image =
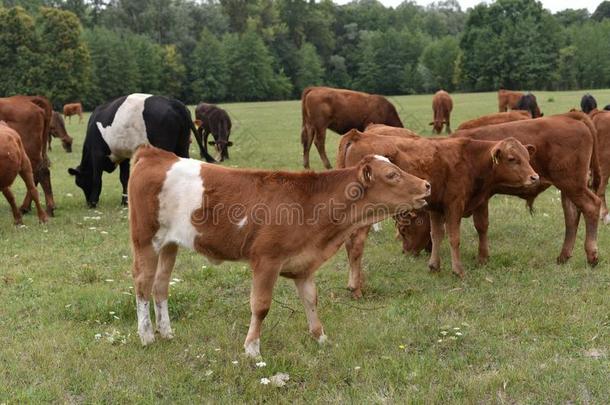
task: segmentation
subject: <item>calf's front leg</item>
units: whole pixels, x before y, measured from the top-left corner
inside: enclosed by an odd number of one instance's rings
[[[430,272],[436,272],[440,271],[440,249],[442,241],[444,238],[444,230],[443,215],[437,212],[430,211],[430,223],[431,229],[432,249],[431,254],[428,265]]]
[[[454,212],[450,212],[447,216],[446,222],[446,226],[450,244],[452,260],[452,272],[462,278],[464,277],[464,273],[463,268],[460,257],[460,231],[461,215]]]
[[[489,221],[488,214],[488,204],[489,203],[485,202],[473,212],[473,219],[474,225],[479,237],[478,260],[479,264],[483,265],[487,263],[489,257],[488,234]]]
[[[153,286],[153,292],[155,303],[154,309],[156,317],[156,330],[163,339],[172,339],[174,336],[170,323],[168,308],[168,298],[169,282],[177,254],[178,248],[174,243],[163,247],[159,253],[158,263]]]
[[[150,244],[149,246],[134,248],[134,253],[132,271],[135,287],[138,324],[138,334],[144,346],[153,343],[155,339],[152,324],[150,317],[150,310],[149,306],[154,279],[158,262],[158,255]]]
[[[306,315],[308,321],[309,331],[314,338],[322,345],[327,339],[317,313],[317,292],[314,279],[314,275],[313,273],[306,278],[300,278],[294,279],[295,285],[300,298],[304,306]]]
[[[255,358],[260,356],[260,336],[262,323],[268,312],[271,305],[273,289],[279,274],[279,264],[269,260],[259,259],[251,263],[253,277],[250,297],[251,319],[249,329],[244,343],[245,355]]]
[[[352,233],[346,241],[345,244],[349,262],[349,273],[348,288],[352,293],[353,298],[357,299],[362,297],[362,255],[367,237],[370,230],[370,226],[365,226]]]

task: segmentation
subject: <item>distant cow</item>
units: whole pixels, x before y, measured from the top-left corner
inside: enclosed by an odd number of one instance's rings
[[[407,136],[402,137],[377,134],[385,129],[380,126],[373,131],[368,130],[363,133],[353,129],[341,139],[338,154],[338,167],[351,167],[364,155],[373,153],[385,156],[405,171],[429,181],[432,186],[432,194],[427,200],[432,219],[432,256],[428,265],[432,271],[438,271],[440,267],[439,249],[446,228],[451,246],[452,270],[458,276],[465,277],[459,251],[460,231],[460,224],[462,216],[476,208],[479,202],[485,200],[496,186],[535,187],[538,183],[538,176],[529,164],[530,154],[534,154],[535,148],[530,145],[525,146],[511,138],[495,142],[447,138],[430,138]],[[363,227],[352,234],[346,244],[350,267],[349,288],[357,298],[361,295],[361,260],[368,228]]]
[[[532,165],[541,178],[540,185],[534,189],[512,188],[498,188],[494,192],[504,194],[515,195],[526,200],[530,208],[536,197],[552,185],[560,189],[565,223],[565,236],[563,246],[557,262],[564,263],[571,257],[577,234],[580,212],[584,214],[586,225],[585,249],[588,263],[595,265],[598,261],[597,232],[601,201],[595,193],[588,189],[590,174],[593,191],[606,188],[601,186],[604,171],[610,173],[610,155],[602,148],[606,148],[602,142],[596,142],[596,130],[593,123],[586,115],[580,112],[573,112],[535,120],[528,120],[483,127],[475,129],[455,132],[451,137],[465,137],[484,140],[497,140],[512,136],[523,142],[531,143],[538,149],[532,158]],[[489,255],[487,232],[489,226],[487,201],[483,201],[473,215],[473,221],[479,236],[479,261],[485,263]],[[420,228],[404,229],[410,233],[409,238],[420,240],[426,233]],[[417,218],[425,222],[426,212],[419,212]]]
[[[65,127],[65,123],[63,117],[60,113],[53,111],[52,116],[50,128],[50,135],[52,135],[48,137],[48,150],[51,151],[52,149],[51,147],[52,137],[59,138],[62,144],[63,149],[68,153],[72,153],[72,148],[73,138],[69,136],[67,132]]]
[[[531,114],[532,118],[538,118],[544,115],[540,110],[536,98],[533,94],[529,93],[521,97],[516,106],[514,110],[520,110],[527,111]]]
[[[453,106],[452,100],[449,94],[444,90],[440,90],[434,94],[432,103],[433,113],[433,121],[428,124],[433,126],[433,130],[436,134],[440,134],[444,125],[446,126],[446,131],[449,135],[451,133],[450,122],[450,117]]]
[[[498,100],[499,112],[505,112],[509,110],[515,110],[519,101],[525,94],[522,92],[506,90],[506,89],[501,88],[498,92]]]
[[[196,122],[198,125],[198,130],[203,139],[203,145],[207,152],[208,137],[211,133],[215,141],[210,141],[210,144],[215,146],[220,155],[220,161],[224,161],[224,159],[229,159],[228,147],[234,145],[229,140],[232,125],[231,120],[227,112],[216,105],[201,103],[195,109]]]
[[[531,119],[531,114],[527,111],[516,110],[514,111],[504,112],[491,114],[483,116],[467,121],[463,123],[458,127],[458,131],[461,130],[476,128],[489,125],[494,125],[509,122],[521,120]]]
[[[397,213],[421,207],[430,193],[430,183],[404,172],[382,156],[367,156],[352,168],[318,173],[311,172],[297,173],[227,168],[189,159],[179,159],[176,155],[145,145],[136,151],[132,176],[129,186],[130,202],[129,206],[130,232],[134,259],[132,271],[135,287],[139,338],[145,346],[156,339],[149,311],[150,299],[153,294],[157,330],[162,338],[173,338],[168,311],[169,282],[179,246],[194,250],[216,263],[223,261],[248,261],[251,267],[252,281],[250,296],[251,320],[244,346],[246,355],[256,357],[260,355],[260,339],[262,323],[271,306],[273,288],[279,276],[293,279],[306,312],[310,333],[320,344],[327,339],[317,313],[317,296],[314,273],[325,262],[335,254],[355,227],[372,224]],[[235,210],[231,207],[240,207],[238,217]]]
[[[17,207],[14,196],[10,188],[18,174],[25,183],[27,190],[31,195],[36,206],[39,220],[42,223],[47,222],[47,215],[40,205],[39,196],[34,181],[31,165],[24,148],[19,134],[8,126],[4,121],[0,121],[0,189],[10,205],[12,210],[15,225],[22,224],[22,218],[20,210]]]
[[[122,203],[127,204],[127,185],[129,177],[129,160],[137,147],[144,144],[151,144],[175,153],[180,157],[189,158],[190,130],[194,134],[203,157],[210,161],[215,161],[203,148],[201,138],[194,127],[189,110],[180,101],[160,96],[136,93],[118,98],[104,105],[97,107],[90,117],[84,142],[81,162],[79,166],[68,170],[70,174],[75,176],[76,183],[83,191],[89,207],[94,208],[98,204],[102,186],[102,171],[112,173],[118,164],[120,168],[120,180],[123,188]]]
[[[582,97],[581,101],[580,106],[581,104],[581,109],[584,113],[588,114],[593,110],[597,109],[597,103],[594,97],[590,94],[586,94]]]
[[[69,122],[71,122],[71,116],[74,115],[78,115],[79,117],[79,123],[82,123],[82,110],[83,112],[82,104],[79,102],[75,103],[64,104],[63,111],[64,116],[68,118]]]
[[[51,184],[50,169],[50,163],[47,153],[47,146],[52,115],[52,106],[47,98],[40,96],[25,96],[19,95],[0,99],[0,120],[3,120],[20,135],[22,143],[32,166],[34,181],[36,185],[40,183],[45,195],[47,215],[53,216],[55,207]],[[28,191],[20,208],[22,213],[29,212],[32,201],[32,197]]]
[[[387,99],[382,96],[347,90],[324,87],[308,87],[303,91],[301,99],[302,105],[302,128],[301,137],[303,148],[303,164],[305,168],[310,168],[309,153],[312,143],[314,142],[326,169],[332,168],[325,150],[325,140],[327,128],[341,135],[352,129],[364,130],[368,124],[374,123],[383,124],[395,127],[404,127],[395,108]]]

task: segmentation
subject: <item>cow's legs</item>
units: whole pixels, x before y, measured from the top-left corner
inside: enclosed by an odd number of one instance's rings
[[[435,272],[440,271],[440,250],[441,244],[444,238],[444,230],[443,215],[437,212],[430,211],[430,223],[431,229],[432,249],[431,254],[428,265],[430,271]]]
[[[460,255],[460,236],[461,212],[452,211],[447,214],[446,219],[446,228],[448,235],[450,244],[452,261],[452,272],[461,278],[464,278],[463,264],[462,266]]]
[[[489,257],[488,234],[489,219],[488,210],[488,204],[489,203],[485,202],[473,212],[473,219],[474,225],[479,237],[478,260],[479,264],[483,265],[487,263]]]
[[[134,248],[134,254],[132,272],[135,286],[138,324],[138,333],[143,345],[147,345],[151,343],[155,340],[152,324],[150,317],[150,309],[149,307],[152,289],[158,262],[158,256],[151,245],[143,247]]]
[[[450,125],[450,120],[451,119],[447,118],[446,125],[446,132],[447,134],[451,134],[452,132]]]
[[[310,127],[306,125],[303,125],[301,135],[301,140],[303,147],[303,164],[305,169],[310,169],[310,150],[313,142],[314,134]]]
[[[120,177],[120,181],[122,185],[122,192],[121,205],[126,206],[128,202],[128,197],[127,190],[130,171],[130,162],[128,159],[121,162],[119,166]]]
[[[362,278],[362,257],[366,241],[371,228],[369,225],[355,230],[348,238],[345,243],[345,247],[347,252],[349,264],[349,269],[348,288],[352,293],[353,298],[357,299],[362,297],[362,293],[361,289],[363,284]]]
[[[260,336],[262,323],[268,312],[271,305],[273,288],[277,280],[279,272],[279,265],[271,261],[260,259],[251,264],[253,277],[250,297],[251,319],[249,329],[244,343],[245,353],[251,357],[256,357],[260,356]]]
[[[55,206],[52,188],[50,171],[48,167],[43,167],[40,171],[40,183],[42,188],[45,195],[45,201],[47,214],[52,217],[54,216],[54,212]]]
[[[324,343],[327,339],[317,313],[317,294],[313,272],[308,278],[298,278],[294,279],[295,285],[300,298],[304,306],[306,315],[308,322],[309,331],[311,334],[320,344]]]
[[[559,263],[565,263],[572,255],[572,254],[576,239],[578,226],[580,218],[580,214],[577,208],[571,200],[567,197],[562,190],[561,196],[565,225],[565,233],[563,246],[560,254],[556,261]]]
[[[315,145],[326,169],[331,169],[332,167],[326,153],[325,147],[326,129],[316,128],[314,140]]]
[[[16,204],[15,198],[12,192],[9,187],[7,187],[2,189],[2,192],[4,196],[8,202],[11,207],[15,225],[21,225],[22,223],[22,217],[21,213]]]
[[[153,286],[153,293],[155,302],[156,328],[162,338],[171,339],[174,337],[173,332],[171,328],[168,310],[168,296],[169,282],[175,263],[178,247],[174,244],[164,246],[159,253],[159,258]]]
[[[27,191],[26,198],[30,198],[34,201],[37,211],[38,218],[40,223],[45,223],[48,219],[47,214],[42,208],[40,202],[38,191],[35,184],[32,172],[32,169],[30,161],[25,155],[22,161],[21,169],[19,173],[26,187]],[[52,193],[51,198],[52,200]],[[48,208],[48,201],[47,206]]]
[[[587,262],[594,267],[598,262],[597,234],[597,230],[599,222],[599,215],[601,203],[600,198],[587,188],[569,197],[579,210],[583,213],[586,224],[585,249],[587,257]]]
[[[609,174],[605,174],[601,176],[600,187],[599,189],[600,193],[599,195],[601,199],[602,208],[601,209],[601,214],[600,216],[604,223],[605,224],[610,224],[610,214],[607,205],[606,200],[606,196],[605,196],[609,178]]]

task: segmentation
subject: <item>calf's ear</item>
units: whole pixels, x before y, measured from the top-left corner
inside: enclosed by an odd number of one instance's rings
[[[81,173],[80,172],[78,169],[78,168],[68,168],[68,173],[71,175],[75,176]]]
[[[229,141],[228,140],[227,146],[233,146],[233,142]]]
[[[497,165],[501,156],[502,152],[500,146],[501,145],[497,145],[493,147],[491,151],[491,158],[494,165]]]
[[[530,159],[535,155],[536,151],[536,147],[533,145],[529,144],[525,145],[525,146],[528,151],[530,158]]]
[[[369,164],[365,164],[360,168],[359,175],[359,180],[363,185],[367,186],[371,184],[373,180],[373,175],[372,168]]]

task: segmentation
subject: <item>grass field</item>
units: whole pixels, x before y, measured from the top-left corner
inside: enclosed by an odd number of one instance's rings
[[[441,274],[428,274],[426,255],[418,258],[403,257],[391,222],[386,221],[381,232],[371,234],[364,258],[367,277],[363,300],[353,301],[347,289],[346,255],[342,250],[318,271],[319,312],[331,343],[320,348],[308,335],[304,313],[291,281],[279,280],[261,338],[265,368],[244,357],[242,346],[249,323],[249,270],[243,262],[212,265],[196,254],[181,250],[173,276],[169,306],[176,338],[142,348],[136,332],[136,314],[131,279],[127,211],[121,208],[118,172],[104,176],[104,186],[98,210],[87,210],[83,196],[65,170],[79,163],[85,127],[73,119],[67,130],[75,138],[74,153],[65,155],[56,139],[51,154],[53,184],[58,210],[47,226],[37,225],[35,216],[24,217],[26,227],[14,228],[7,202],[0,201],[0,403],[34,403],[39,402],[92,403],[158,402],[163,403],[323,402],[344,403],[610,403],[610,228],[599,225],[600,264],[593,270],[585,264],[582,223],[573,258],[564,266],[554,264],[563,240],[563,219],[558,191],[552,187],[535,202],[536,213],[530,217],[522,200],[503,196],[493,197],[490,209],[490,263],[484,267],[476,266],[477,238],[470,218],[462,223],[462,252],[467,277],[462,281],[451,275],[447,240],[443,246]],[[299,101],[225,104],[234,121],[230,166],[300,170],[301,164]],[[430,134],[431,96],[392,97],[406,126],[424,134]],[[453,125],[496,110],[496,93],[454,95]],[[545,115],[563,112],[578,105],[583,92],[536,93]],[[260,379],[280,372],[291,375],[287,386],[279,388],[261,384]],[[327,134],[329,156],[334,159],[339,136]],[[610,101],[610,90],[592,92],[603,106]],[[316,149],[312,150],[313,168],[322,169]],[[23,186],[13,188],[22,196]]]

